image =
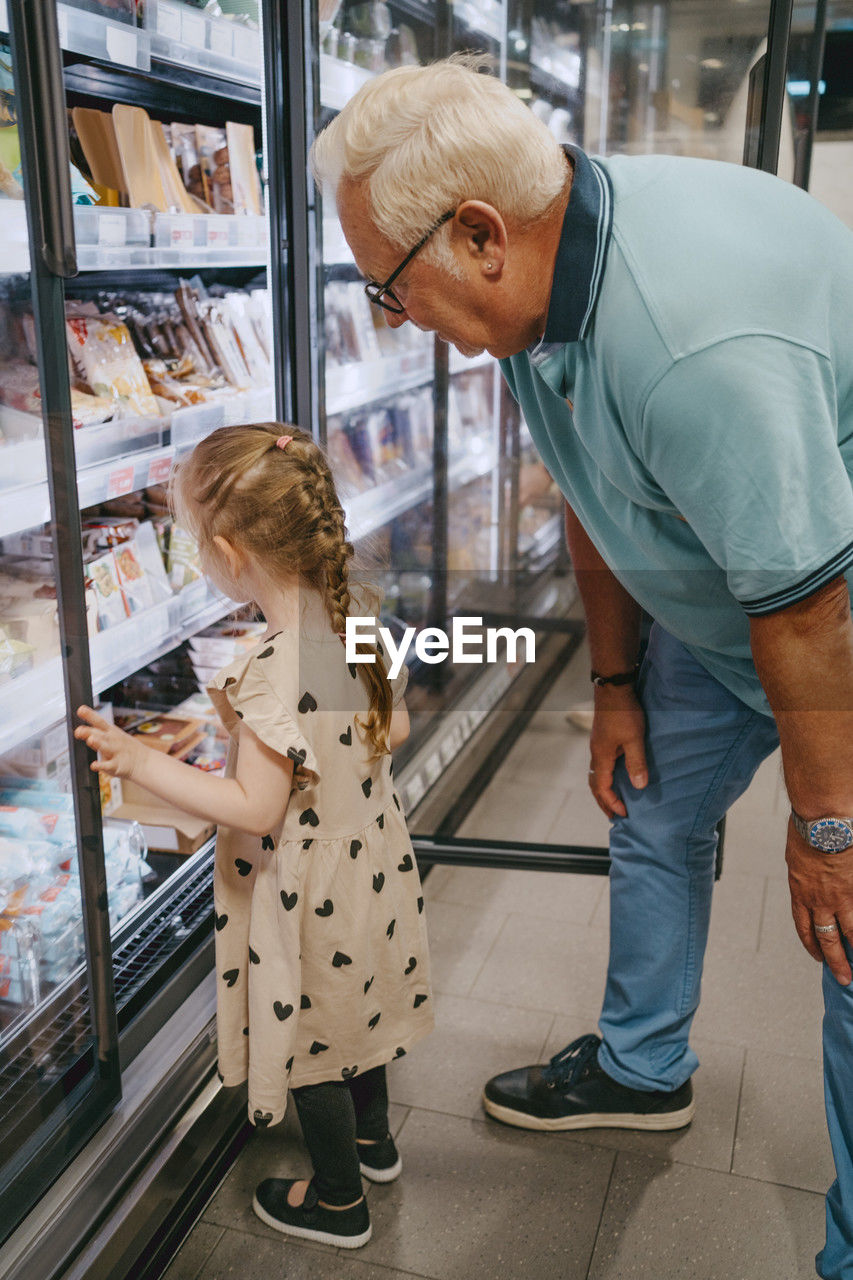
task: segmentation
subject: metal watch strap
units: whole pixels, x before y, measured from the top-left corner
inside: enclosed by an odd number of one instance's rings
[[[810,843],[811,830],[817,823],[826,821],[826,815],[814,820],[806,821],[791,807],[791,817],[794,828],[803,839]],[[830,815],[834,820],[845,823],[853,829],[853,817],[837,815]]]

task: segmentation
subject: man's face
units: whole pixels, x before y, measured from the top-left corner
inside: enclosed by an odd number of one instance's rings
[[[383,312],[387,323],[395,329],[408,321],[422,331],[435,333],[469,358],[486,350],[499,357],[519,351],[526,343],[507,333],[501,321],[499,305],[466,252],[455,245],[456,255],[463,274],[460,280],[416,255],[392,284],[392,291],[405,310],[401,313]],[[373,224],[365,184],[343,180],[337,194],[338,213],[344,233],[359,269],[366,279],[382,283],[396,270],[405,254],[381,235]]]

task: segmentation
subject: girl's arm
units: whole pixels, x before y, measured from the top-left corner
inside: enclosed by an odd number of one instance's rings
[[[284,817],[291,789],[293,763],[270,748],[245,724],[240,725],[236,775],[233,779],[213,776],[153,749],[108,722],[88,706],[78,708],[78,716],[84,722],[74,733],[102,757],[90,764],[93,771],[126,778],[153,792],[169,804],[206,820],[262,836],[275,829]]]
[[[409,737],[410,729],[410,721],[405,701],[401,699],[393,708],[389,729],[389,749],[392,751]]]

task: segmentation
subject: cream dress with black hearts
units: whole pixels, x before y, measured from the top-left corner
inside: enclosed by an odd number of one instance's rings
[[[293,788],[282,826],[262,839],[220,826],[217,837],[214,884],[219,1071],[227,1087],[248,1079],[249,1117],[257,1125],[276,1124],[284,1115],[288,1087],[348,1078],[401,1056],[433,1027],[428,951],[421,887],[402,808],[394,787],[390,754],[373,759],[356,720],[366,718],[369,697],[357,667],[347,664],[342,640],[329,630],[315,633],[280,631],[221,671],[208,688],[218,713],[238,747],[241,724],[248,725],[266,745],[294,762]],[[393,682],[396,702],[405,688],[405,678]]]

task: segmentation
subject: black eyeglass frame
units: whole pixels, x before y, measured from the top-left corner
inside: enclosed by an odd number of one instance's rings
[[[406,309],[393,292],[390,287],[403,270],[424,246],[435,232],[455,215],[455,208],[443,214],[406,256],[383,284],[371,281],[364,286],[366,295],[371,303],[384,309],[394,314],[402,314]],[[385,293],[391,299],[391,303],[382,300]]]

